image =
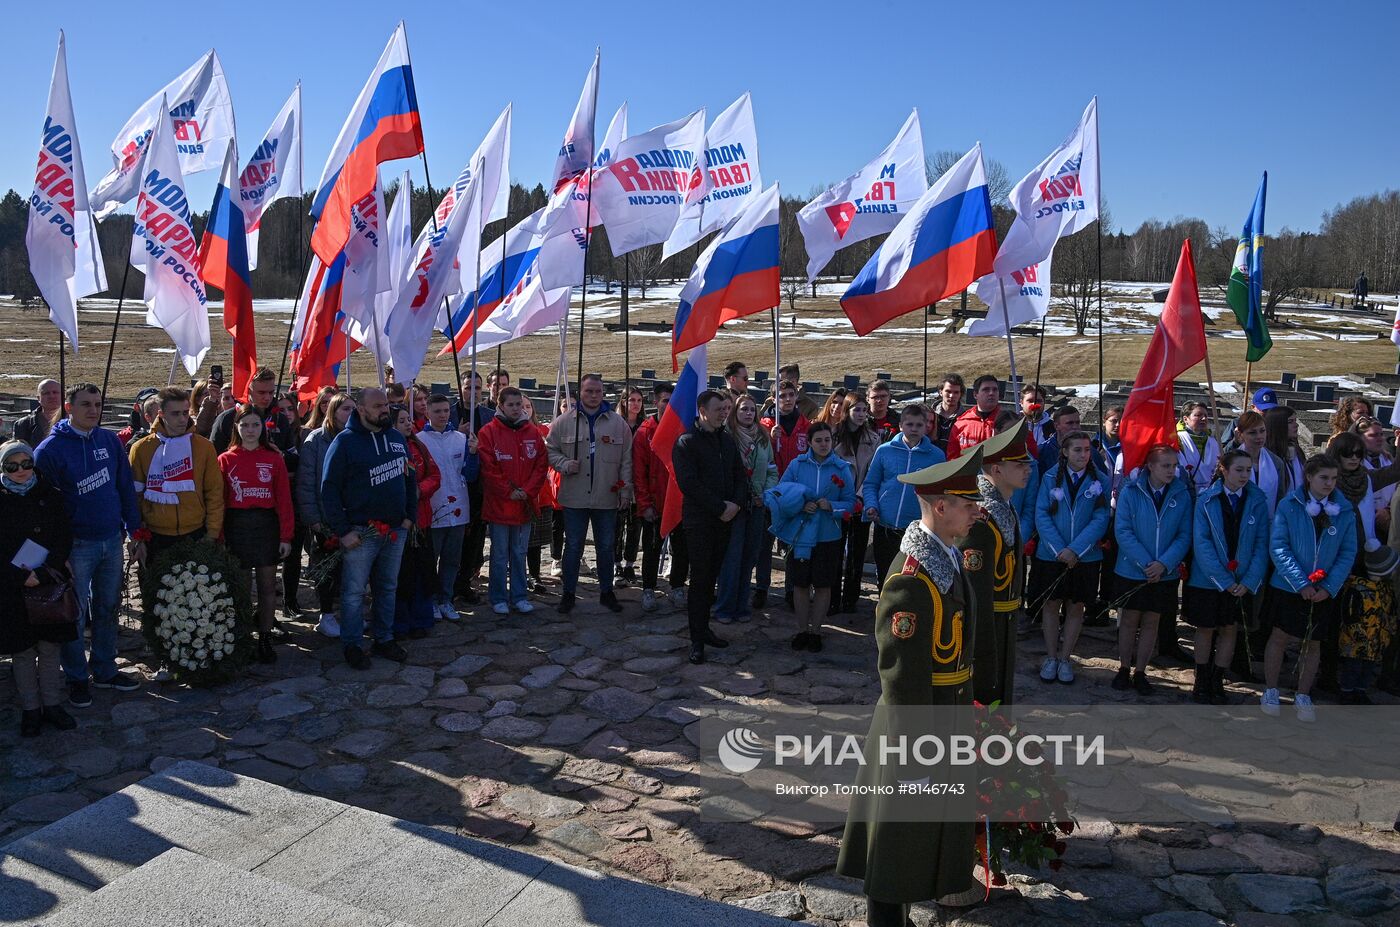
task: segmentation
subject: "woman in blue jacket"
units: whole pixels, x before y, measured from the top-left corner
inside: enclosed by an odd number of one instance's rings
[[[1177,600],[1180,568],[1191,549],[1192,496],[1184,481],[1176,479],[1178,459],[1177,449],[1166,445],[1152,447],[1140,472],[1125,484],[1119,495],[1115,521],[1115,537],[1119,548],[1115,569],[1120,607],[1118,651],[1121,664],[1111,686],[1122,691],[1132,687],[1142,696],[1152,692],[1145,670],[1157,644],[1157,624],[1162,613],[1171,611]]]
[[[830,603],[831,588],[842,567],[842,521],[853,512],[856,493],[851,465],[833,453],[833,434],[829,425],[817,421],[807,431],[808,451],[790,462],[777,486],[764,494],[773,517],[772,532],[790,545],[785,569],[794,591],[794,607],[800,631],[792,640],[792,649],[818,652],[823,648],[819,630]],[[806,501],[794,511],[781,502],[792,503],[794,494]]]
[[[1043,682],[1073,683],[1075,676],[1070,659],[1083,626],[1085,609],[1096,601],[1099,571],[1103,553],[1099,545],[1110,521],[1109,477],[1093,464],[1090,434],[1080,431],[1070,433],[1060,445],[1058,462],[1044,473],[1037,492],[1035,527],[1038,537],[1030,574],[1029,601],[1033,604],[1042,602],[1042,627],[1047,654],[1039,675]],[[1068,601],[1068,606],[1061,630],[1061,603]]]
[[[1339,467],[1336,459],[1322,453],[1306,461],[1303,485],[1289,492],[1280,503],[1271,526],[1270,551],[1275,570],[1269,584],[1268,605],[1275,622],[1265,649],[1264,664],[1266,688],[1260,700],[1263,712],[1276,716],[1280,711],[1279,682],[1286,648],[1302,640],[1299,675],[1294,704],[1300,721],[1316,720],[1310,692],[1317,673],[1320,641],[1326,638],[1340,618],[1336,599],[1354,564],[1358,549],[1355,509],[1336,487]]]
[[[1195,627],[1194,642],[1195,678],[1191,700],[1199,704],[1228,704],[1222,681],[1235,651],[1237,626],[1252,610],[1253,598],[1263,583],[1268,569],[1270,520],[1264,492],[1251,482],[1253,461],[1247,452],[1232,449],[1221,456],[1214,481],[1197,496],[1192,529],[1192,560],[1187,584],[1183,593],[1182,616]]]

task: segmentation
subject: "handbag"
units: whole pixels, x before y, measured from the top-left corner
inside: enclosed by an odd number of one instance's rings
[[[76,623],[79,615],[78,599],[70,577],[45,568],[35,571],[40,580],[39,586],[21,586],[28,623],[32,626],[56,626]]]

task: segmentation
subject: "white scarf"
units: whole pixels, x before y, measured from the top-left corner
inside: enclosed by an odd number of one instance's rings
[[[1269,511],[1271,520],[1275,512],[1277,501],[1280,474],[1272,456],[1266,449],[1260,448],[1257,462],[1252,469],[1252,480],[1263,491]]]
[[[1207,436],[1204,458],[1199,452],[1190,432],[1186,429],[1178,429],[1178,442],[1180,449],[1180,466],[1191,478],[1196,489],[1204,489],[1212,483],[1220,454],[1220,445],[1214,436]]]
[[[179,504],[178,493],[195,491],[194,472],[192,457],[192,442],[189,433],[172,438],[155,431],[159,444],[151,459],[144,486],[137,487],[147,501],[162,504],[175,505]]]

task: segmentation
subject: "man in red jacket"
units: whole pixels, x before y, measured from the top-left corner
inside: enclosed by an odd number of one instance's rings
[[[994,375],[984,374],[974,381],[972,393],[974,405],[957,417],[950,430],[946,450],[947,457],[951,460],[958,457],[972,447],[994,436],[996,419],[1000,408],[1000,383]]]
[[[534,501],[547,476],[548,462],[544,435],[538,427],[523,416],[523,394],[515,387],[504,387],[499,392],[495,417],[478,433],[478,451],[483,492],[482,516],[490,531],[490,561],[489,588],[493,611],[499,615],[508,615],[512,607],[519,613],[530,613],[534,609],[527,597],[526,583],[527,573],[526,562],[534,511]]]
[[[660,526],[664,510],[668,483],[668,472],[651,448],[652,439],[674,390],[671,384],[658,381],[652,389],[657,413],[644,420],[634,435],[632,447],[636,510],[642,521],[642,610],[649,613],[656,609],[656,594],[662,542]],[[683,531],[673,531],[669,537],[671,546],[670,597],[673,605],[678,608],[686,606],[686,584],[689,572],[689,559]]]

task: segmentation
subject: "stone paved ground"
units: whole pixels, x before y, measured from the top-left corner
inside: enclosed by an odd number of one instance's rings
[[[840,831],[787,822],[739,824],[701,820],[701,803],[721,801],[682,730],[692,706],[873,702],[877,696],[868,600],[859,615],[833,619],[822,655],[796,654],[788,647],[793,618],[779,605],[747,624],[719,628],[735,644],[698,668],[686,663],[685,615],[668,609],[642,616],[633,589],[622,592],[629,609],[621,618],[600,609],[586,583],[582,603],[567,620],[556,614],[549,595],[533,615],[500,618],[479,607],[457,625],[440,624],[429,639],[409,642],[406,666],[378,659],[370,672],[355,672],[342,664],[338,645],[297,624],[275,667],[254,667],[243,680],[209,692],[153,683],[137,694],[97,691],[76,732],[21,742],[8,673],[0,687],[0,845],[185,757],[371,809],[816,924],[856,924],[865,912],[855,884],[832,874]],[[1389,924],[1400,914],[1400,837],[1388,829],[1247,826],[1235,828],[1096,825],[1074,834],[1063,871],[1018,874],[986,904],[970,910],[917,909],[918,924],[1001,925],[1078,919],[1085,924],[1145,924],[1151,927]],[[1054,689],[1061,700],[1087,703],[1121,698],[1109,688],[1111,630],[1090,630],[1081,649],[1089,655],[1076,686]],[[1181,700],[1186,690],[1186,671],[1164,670],[1159,702]],[[1039,647],[1023,643],[1021,689],[1035,691]],[[140,636],[130,627],[122,635],[123,658],[140,662]]]

